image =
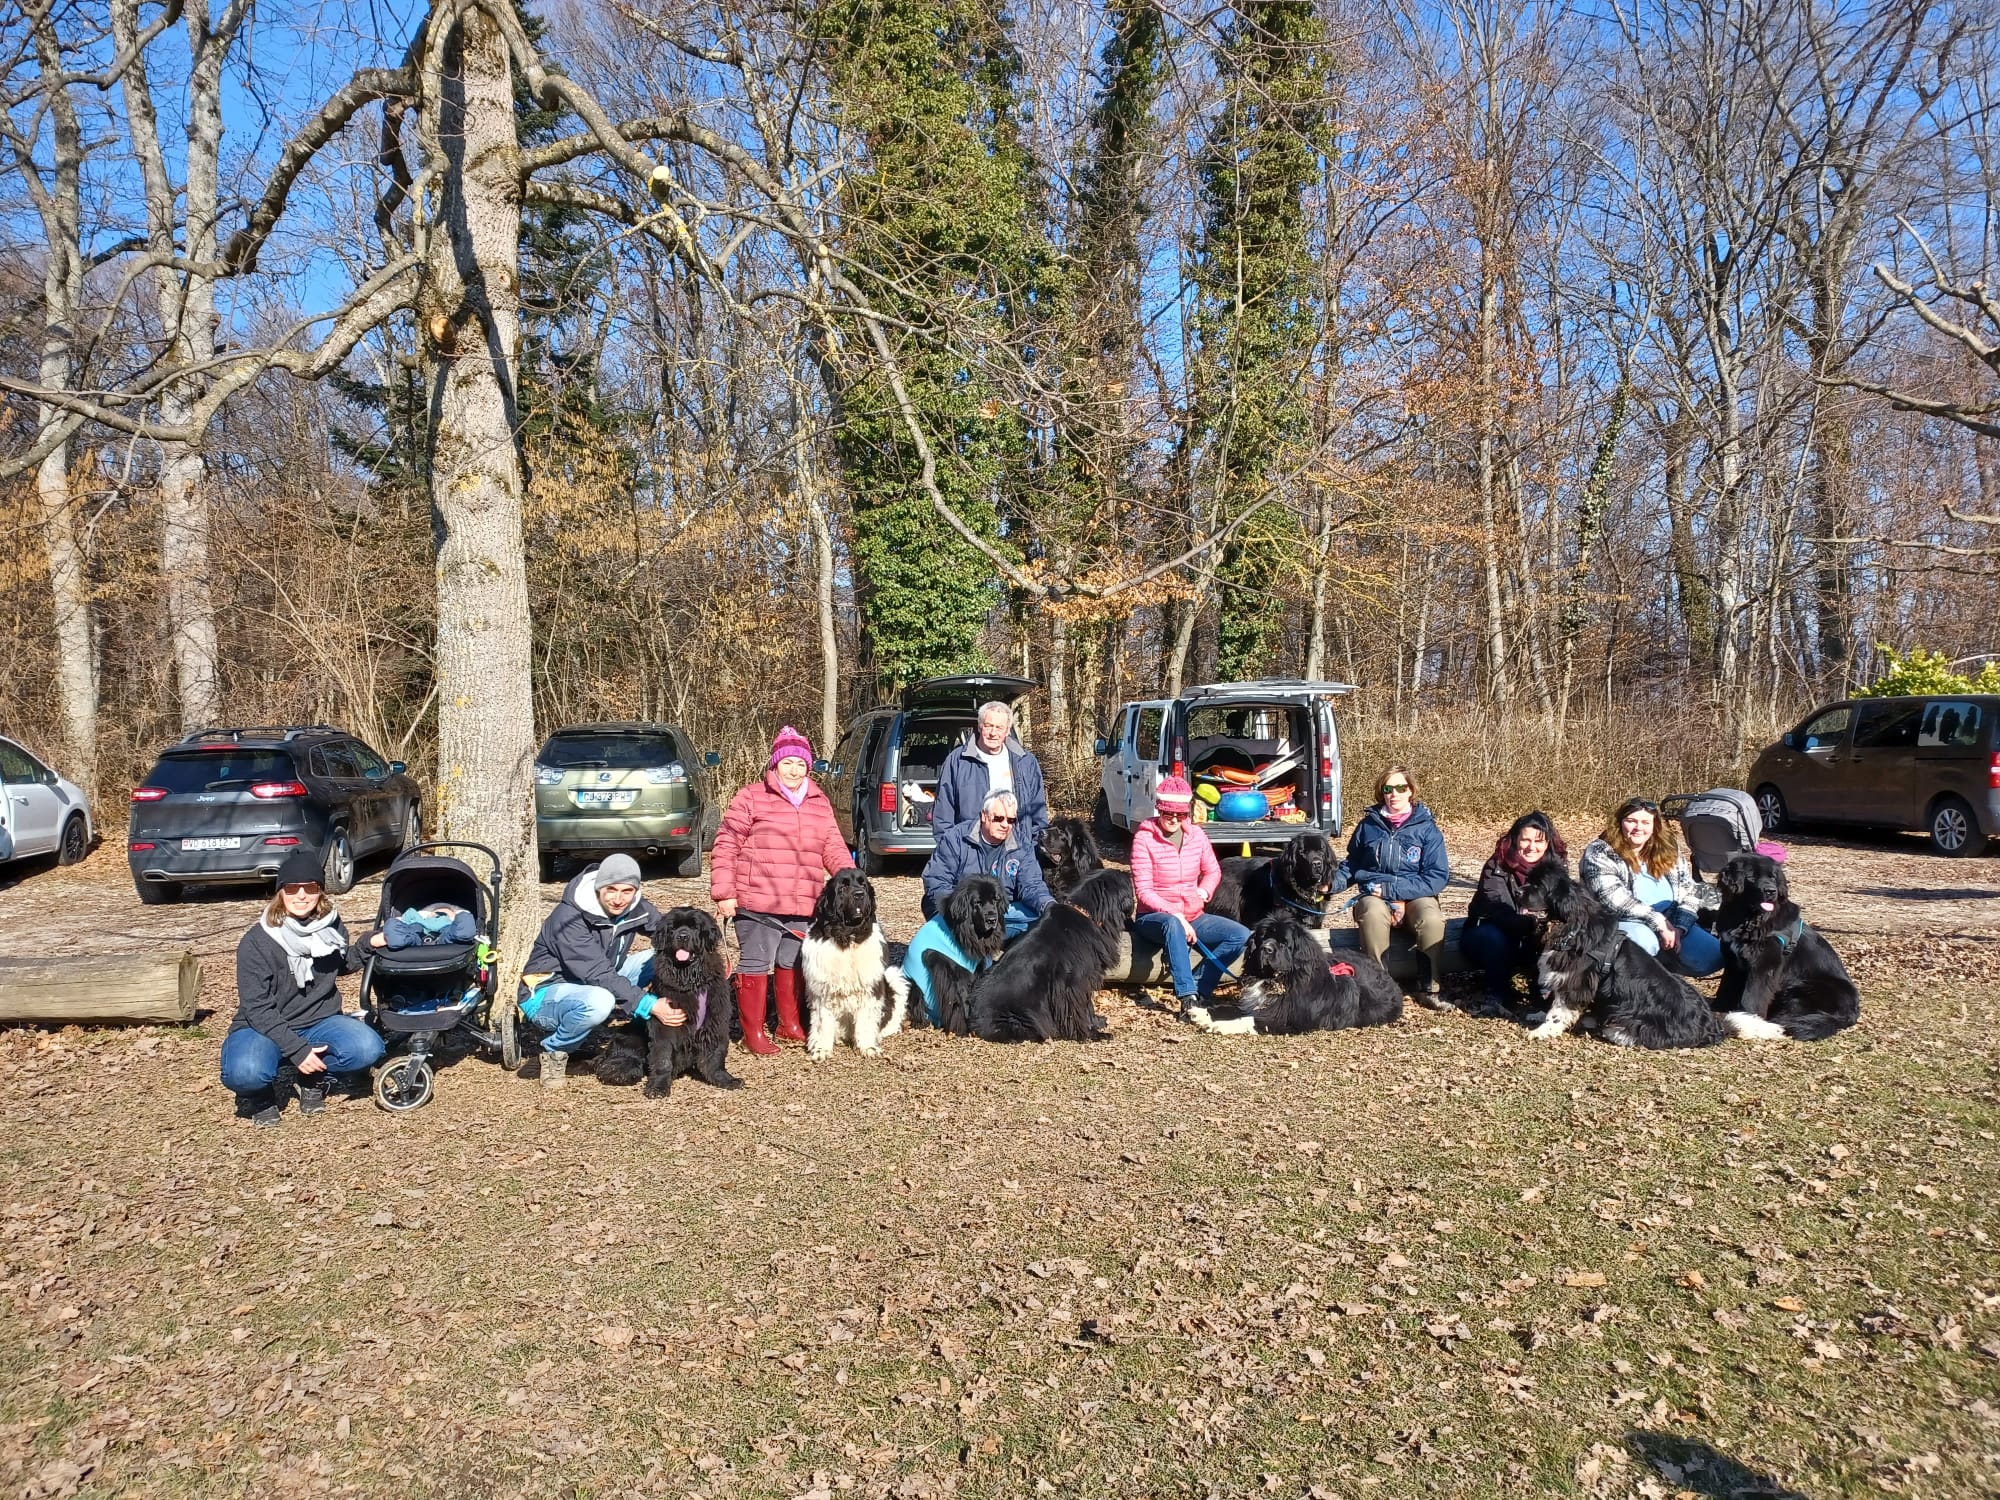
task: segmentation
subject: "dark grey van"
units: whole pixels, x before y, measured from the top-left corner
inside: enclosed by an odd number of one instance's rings
[[[1937,852],[1950,856],[1979,855],[2000,831],[2000,696],[1970,694],[1857,699],[1820,707],[1757,757],[1747,778],[1767,830],[1814,823],[1925,831]]]
[[[973,735],[979,706],[992,700],[1014,705],[1037,685],[1028,679],[1001,675],[966,675],[925,680],[905,689],[898,704],[868,710],[849,721],[825,774],[826,790],[865,874],[881,874],[886,858],[928,858],[936,847],[930,819],[940,767],[950,750]]]

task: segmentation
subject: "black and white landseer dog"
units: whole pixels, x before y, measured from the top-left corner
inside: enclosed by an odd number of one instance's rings
[[[1729,1034],[1706,1000],[1685,981],[1667,971],[1654,956],[1629,941],[1619,929],[1617,918],[1553,862],[1545,860],[1527,880],[1521,910],[1545,918],[1538,968],[1540,987],[1549,1004],[1546,1019],[1529,1034],[1539,1040],[1558,1036],[1587,1015],[1601,1039],[1615,1045],[1652,1049],[1690,1048],[1720,1044]]]
[[[1087,821],[1075,818],[1055,819],[1039,833],[1036,843],[1036,853],[1048,890],[1059,898],[1066,897],[1087,875],[1104,867],[1101,852]]]
[[[1210,1032],[1283,1035],[1391,1024],[1401,1018],[1403,1007],[1401,988],[1379,963],[1358,951],[1329,952],[1300,921],[1282,911],[1261,920],[1251,934],[1244,956],[1243,974],[1246,981],[1236,1006],[1239,1015],[1218,1020],[1199,1010],[1193,1014],[1197,1023]]]
[[[1050,905],[1027,932],[972,984],[966,1022],[970,1033],[991,1042],[1102,1040],[1109,1033],[1091,1001],[1118,957],[1120,935],[1134,917],[1135,897],[1131,875],[1122,870],[1103,869],[1090,874],[1064,899]]]
[[[898,1032],[907,1019],[908,981],[901,971],[886,964],[884,935],[877,919],[876,899],[871,880],[851,867],[834,873],[823,886],[801,947],[799,969],[810,1014],[807,1056],[816,1061],[827,1058],[844,1035],[865,1055],[878,1055],[880,1039]]]
[[[1751,854],[1732,857],[1717,877],[1722,898],[1713,929],[1723,948],[1725,968],[1717,1002],[1724,1023],[1738,1037],[1753,1040],[1821,1040],[1856,1023],[1860,1013],[1860,995],[1835,950],[1808,924],[1791,898],[1785,868],[1766,856]]]
[[[929,1009],[935,1011],[939,1027],[954,1036],[971,1034],[970,1000],[974,979],[998,959],[1005,943],[1005,891],[998,879],[984,875],[966,876],[944,899],[935,920],[971,967],[964,966],[945,948],[929,946],[921,929],[911,948],[923,970],[920,988],[928,987]],[[926,1006],[913,1000],[909,1012],[913,1028],[927,1021]],[[904,961],[906,972],[913,959],[907,954]]]
[[[1285,912],[1315,931],[1324,925],[1339,860],[1331,839],[1316,830],[1297,835],[1279,854],[1270,857],[1232,858],[1221,861],[1221,880],[1205,909],[1210,912],[1254,928],[1275,913]]]
[[[675,1077],[686,1073],[717,1088],[739,1088],[743,1081],[727,1072],[726,1062],[734,1004],[723,955],[720,930],[709,913],[686,906],[669,909],[656,920],[649,934],[655,958],[650,990],[655,999],[655,1011],[647,1020],[611,1028],[609,1048],[595,1067],[599,1082],[625,1087],[645,1079],[644,1095],[649,1098],[667,1098]],[[669,1026],[659,1018],[659,1010],[669,1005],[683,1013],[681,1024]]]

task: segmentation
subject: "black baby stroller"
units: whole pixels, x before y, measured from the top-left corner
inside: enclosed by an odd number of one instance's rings
[[[1762,821],[1754,798],[1749,793],[1732,788],[1714,788],[1698,794],[1679,794],[1662,799],[1661,815],[1679,822],[1694,872],[1699,880],[1715,876],[1736,855],[1754,853],[1762,831]]]
[[[374,1093],[379,1106],[393,1112],[411,1111],[427,1103],[434,1092],[433,1059],[448,1035],[460,1031],[485,1047],[499,1049],[500,1039],[488,1030],[495,985],[494,969],[500,899],[500,860],[484,845],[453,841],[421,845],[396,857],[385,875],[377,915],[377,931],[402,912],[446,903],[472,914],[473,941],[438,940],[396,948],[370,946],[360,986],[364,1018],[383,1033],[389,1054],[375,1070]],[[453,848],[476,851],[492,866],[491,880],[483,882],[469,863],[433,851]]]

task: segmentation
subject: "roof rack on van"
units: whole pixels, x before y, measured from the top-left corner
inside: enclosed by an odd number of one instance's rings
[[[224,741],[239,743],[246,739],[273,739],[287,741],[312,733],[340,733],[334,726],[322,724],[300,726],[246,726],[205,728],[186,734],[179,743],[183,745]]]
[[[1342,682],[1308,680],[1297,678],[1259,678],[1197,685],[1184,690],[1184,697],[1267,689],[1314,692],[1328,694],[1347,694],[1358,690],[1356,685]]]

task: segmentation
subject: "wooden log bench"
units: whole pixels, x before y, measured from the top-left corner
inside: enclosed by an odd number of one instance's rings
[[[19,1023],[63,1025],[153,1024],[184,1025],[193,1019],[201,974],[200,964],[190,949],[176,952],[143,954],[96,954],[26,958],[0,958],[0,1024]]]
[[[1128,933],[1121,939],[1119,963],[1107,974],[1108,985],[1141,986],[1168,983],[1168,973],[1161,948],[1149,938]],[[1418,954],[1407,936],[1400,929],[1394,933],[1383,963],[1393,976],[1407,983],[1418,979]],[[1440,959],[1441,974],[1455,973],[1466,966],[1457,944],[1464,918],[1449,918]],[[1359,931],[1349,923],[1318,931],[1315,935],[1333,951],[1359,949]]]

